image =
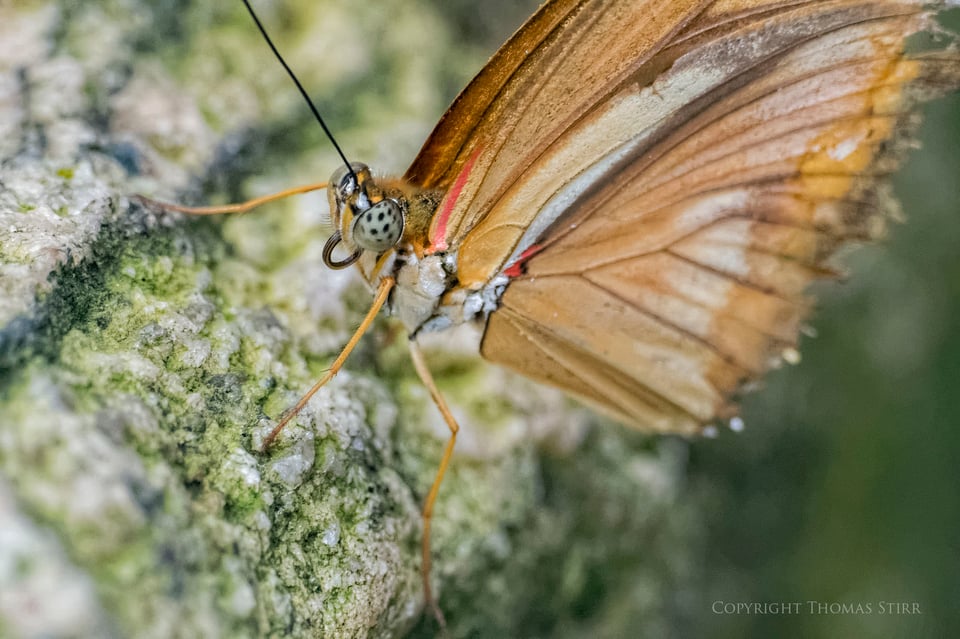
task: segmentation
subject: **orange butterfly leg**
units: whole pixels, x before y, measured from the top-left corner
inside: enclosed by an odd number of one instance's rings
[[[251,199],[240,203],[218,206],[189,207],[163,202],[142,196],[135,196],[140,202],[167,210],[181,212],[193,215],[208,215],[246,212],[267,203],[295,195],[322,189],[328,186],[327,182],[297,186],[271,194]]]
[[[354,348],[370,326],[381,308],[386,301],[395,283],[395,279],[391,277],[384,277],[379,284],[373,304],[359,326],[326,373],[295,405],[284,413],[279,422],[264,440],[261,449],[266,451],[289,421],[299,413],[316,392],[334,377],[339,371]]]
[[[430,582],[431,557],[430,552],[430,532],[434,505],[443,479],[453,454],[459,426],[436,385],[419,348],[414,340],[410,340],[409,344],[412,361],[419,376],[426,387],[450,430],[450,436],[447,443],[431,488],[425,500],[422,512],[423,527],[422,544],[422,573],[425,601],[431,608],[442,630],[446,628],[444,616],[438,604],[433,597]]]

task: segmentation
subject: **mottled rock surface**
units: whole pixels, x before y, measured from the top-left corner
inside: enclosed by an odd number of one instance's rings
[[[432,636],[435,627],[422,614],[419,574],[419,509],[442,448],[445,429],[405,357],[402,335],[382,320],[333,383],[321,391],[268,454],[257,446],[275,417],[320,375],[366,309],[370,295],[350,274],[325,271],[318,256],[326,235],[323,196],[309,196],[231,220],[196,220],[145,208],[130,198],[136,192],[185,202],[236,199],[325,178],[338,163],[238,3],[40,0],[0,4],[0,636],[23,637],[363,637]],[[682,491],[685,445],[673,440],[649,441],[616,428],[593,429],[594,418],[564,398],[478,362],[467,335],[429,349],[435,373],[464,422],[464,438],[439,502],[435,530],[435,579],[453,636],[668,636],[671,618],[681,614],[700,526]],[[401,172],[450,96],[483,61],[478,47],[456,41],[434,6],[419,2],[329,2],[263,4],[263,18],[353,155],[385,171]]]

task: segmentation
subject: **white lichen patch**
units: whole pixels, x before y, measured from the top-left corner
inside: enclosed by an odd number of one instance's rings
[[[181,364],[186,367],[195,368],[201,367],[210,355],[212,350],[210,342],[204,339],[198,339],[196,340],[187,340],[183,342],[184,349],[179,356]]]
[[[302,483],[305,474],[313,468],[315,459],[315,446],[313,433],[309,431],[302,431],[294,443],[284,449],[281,457],[271,462],[270,468],[288,488],[294,489]]]
[[[321,539],[326,546],[335,546],[339,543],[341,533],[339,524],[335,522],[323,531]]]
[[[254,456],[243,448],[237,448],[228,456],[223,468],[224,472],[230,475],[237,477],[246,487],[255,488],[259,486],[261,478],[258,462]]]

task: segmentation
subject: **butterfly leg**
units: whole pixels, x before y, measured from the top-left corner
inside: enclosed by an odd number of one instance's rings
[[[412,361],[417,372],[449,428],[450,436],[448,440],[431,488],[425,500],[422,512],[423,527],[422,542],[422,564],[421,568],[425,601],[431,608],[442,630],[446,627],[444,616],[437,602],[433,597],[430,579],[431,558],[430,549],[430,535],[433,510],[439,489],[453,454],[459,426],[434,381],[420,349],[414,340],[410,340],[409,344]]]
[[[189,207],[163,202],[138,195],[133,198],[148,206],[154,206],[165,210],[181,212],[193,215],[209,215],[231,213],[242,213],[267,203],[285,198],[290,196],[310,192],[328,187],[327,182],[297,186],[278,192],[255,198],[240,203],[218,206]]]
[[[278,423],[263,441],[261,449],[266,451],[289,421],[299,413],[316,392],[332,379],[339,371],[354,348],[370,326],[387,299],[395,283],[393,276],[381,278],[374,301],[374,302],[359,326],[326,373],[293,407],[285,411]]]

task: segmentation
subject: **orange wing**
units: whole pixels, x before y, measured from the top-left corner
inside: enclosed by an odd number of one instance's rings
[[[575,150],[577,166],[568,166],[558,175],[537,165],[538,158],[556,158],[558,143],[566,131],[582,129],[582,118],[618,86],[632,77],[640,66],[666,45],[687,22],[712,3],[708,0],[645,0],[634,2],[619,0],[556,0],[547,3],[502,47],[447,111],[404,177],[411,183],[427,188],[447,188],[449,202],[443,201],[430,229],[430,241],[436,251],[456,247],[471,253],[459,272],[460,281],[467,287],[485,282],[499,270],[516,241],[516,236],[535,218],[542,202],[528,201],[517,207],[506,191],[534,187],[542,193],[552,188],[541,183],[570,179],[597,158],[582,147]],[[612,123],[614,137],[631,134],[631,128]],[[494,226],[491,232],[474,233],[481,222]],[[513,228],[506,236],[498,231]],[[597,143],[596,152],[605,153]]]
[[[447,219],[435,220],[433,243],[458,250],[460,281],[466,288],[484,283],[505,270],[513,277],[487,326],[481,351],[485,357],[579,396],[622,421],[657,430],[696,432],[705,422],[734,413],[732,398],[745,381],[757,377],[792,348],[808,304],[802,293],[811,281],[827,272],[823,262],[844,241],[876,236],[890,202],[874,179],[893,170],[892,138],[908,122],[915,99],[958,83],[960,62],[951,54],[903,55],[905,39],[930,26],[930,16],[921,0],[866,0],[667,2],[550,2],[513,38],[460,97],[407,174],[431,187],[457,183]],[[459,114],[466,123],[448,121]]]

